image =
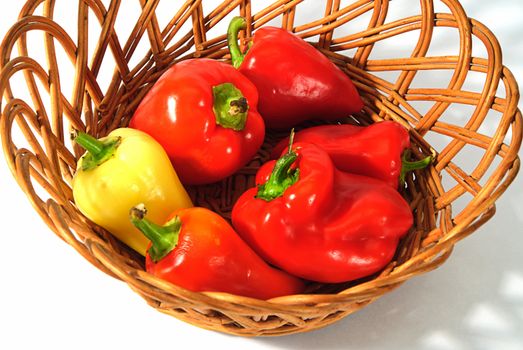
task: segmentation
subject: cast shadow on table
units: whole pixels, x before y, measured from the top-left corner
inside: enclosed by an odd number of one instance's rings
[[[275,348],[288,349],[398,349],[407,350],[406,345],[413,349],[426,350],[496,349],[510,350],[523,349],[523,265],[521,257],[522,237],[517,232],[523,225],[523,215],[517,215],[523,208],[522,193],[516,191],[509,193],[499,204],[496,216],[475,234],[458,243],[448,261],[438,269],[421,276],[415,277],[363,309],[328,327],[307,333],[273,338],[259,338],[255,340]]]

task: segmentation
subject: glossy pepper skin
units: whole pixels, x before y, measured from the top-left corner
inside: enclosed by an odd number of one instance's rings
[[[430,156],[418,161],[407,161],[410,138],[407,129],[393,121],[383,121],[367,126],[357,126],[348,124],[315,126],[296,132],[294,139],[297,142],[313,143],[327,152],[338,169],[344,171],[376,178],[388,183],[391,187],[396,188],[404,181],[405,174],[409,171],[426,167],[432,159]],[[274,148],[271,155],[273,159],[278,158],[282,151],[287,147],[289,140],[287,138],[280,141]]]
[[[131,209],[130,215],[132,223],[144,233],[152,242],[146,258],[146,270],[155,276],[192,291],[209,291],[224,292],[261,299],[268,299],[280,296],[302,293],[305,284],[299,279],[268,265],[241,239],[230,225],[219,215],[205,208],[197,207],[174,211],[163,227],[146,219],[144,206],[139,205]]]
[[[145,203],[150,208],[150,216],[155,220],[165,220],[172,211],[181,208],[192,207],[192,203],[162,147],[150,136],[138,130],[127,128],[113,130],[108,136],[98,140],[82,131],[76,136],[75,141],[88,150],[77,163],[77,169],[72,182],[74,200],[78,208],[86,217],[108,231],[137,252],[145,256],[149,242],[129,221],[128,216],[129,208],[139,202]]]
[[[317,49],[302,39],[290,32],[282,28],[268,26],[257,29],[252,37],[252,44],[245,55],[241,53],[237,41],[238,30],[245,27],[245,20],[241,17],[235,17],[230,24],[228,32],[228,39],[233,65],[244,75],[252,81],[259,91],[259,103],[258,108],[265,122],[267,128],[278,129],[287,129],[309,119],[334,120],[346,117],[362,109],[363,103],[355,87],[350,78]]]
[[[268,262],[292,274],[308,280],[329,283],[345,282],[368,276],[384,268],[393,258],[398,243],[413,224],[413,218],[409,205],[397,191],[382,181],[368,177],[343,172],[335,168],[328,154],[316,145],[304,143],[296,143],[292,151],[286,151],[278,161],[269,161],[260,168],[256,176],[257,188],[248,189],[238,200],[233,208],[232,215],[233,226],[246,242]]]
[[[130,121],[130,127],[142,130],[155,138],[165,149],[183,184],[194,185],[211,183],[221,180],[237,171],[253,157],[263,142],[265,128],[263,120],[257,112],[258,94],[255,86],[237,70],[225,63],[209,59],[189,59],[176,64],[164,73],[142,100]]]

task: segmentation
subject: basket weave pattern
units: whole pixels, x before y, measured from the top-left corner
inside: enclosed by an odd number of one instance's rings
[[[279,335],[307,331],[328,325],[363,307],[408,279],[438,267],[448,258],[455,243],[473,232],[495,214],[494,203],[516,177],[520,163],[517,155],[522,139],[522,118],[517,106],[519,95],[517,85],[510,71],[502,65],[500,48],[494,36],[485,26],[467,17],[460,4],[454,0],[436,2],[448,10],[437,14],[433,0],[420,0],[417,14],[394,20],[388,20],[388,14],[395,3],[387,0],[342,2],[338,0],[315,1],[281,0],[272,2],[240,0],[225,1],[215,8],[208,8],[205,1],[189,0],[172,9],[170,20],[164,25],[157,19],[160,0],[140,0],[141,13],[128,37],[118,32],[115,23],[123,2],[114,0],[106,6],[99,0],[78,1],[78,34],[74,38],[54,20],[55,0],[30,0],[2,43],[0,55],[0,91],[4,97],[0,128],[3,149],[11,171],[41,217],[54,232],[100,270],[125,282],[154,308],[201,327],[242,335]],[[145,273],[142,259],[80,214],[73,202],[70,184],[81,150],[70,142],[68,136],[71,126],[99,137],[120,126],[125,126],[140,100],[160,75],[172,64],[182,59],[206,57],[225,60],[229,58],[224,35],[211,35],[212,29],[234,15],[243,15],[249,24],[240,38],[244,47],[255,29],[273,20],[309,41],[325,54],[353,79],[365,102],[365,109],[349,121],[364,125],[385,119],[395,120],[411,130],[413,156],[437,155],[431,168],[408,177],[405,194],[415,214],[415,225],[399,246],[394,260],[381,273],[359,281],[337,285],[313,284],[307,294],[263,301],[221,293],[193,293]],[[196,204],[208,207],[228,218],[234,201],[252,182],[253,176],[281,134],[268,133],[264,146],[254,160],[237,174],[217,184],[189,189]],[[373,58],[373,52],[380,44],[390,42],[401,46],[402,34],[416,34],[415,45],[407,55],[390,58]],[[430,55],[431,41],[441,28],[455,32],[457,51],[451,55]],[[46,62],[36,62],[29,53],[27,35],[36,32],[41,33],[46,51]],[[74,79],[71,89],[64,88],[57,51],[65,52],[74,68]],[[428,72],[446,72],[449,78],[444,87],[421,86],[416,77]],[[470,146],[479,149],[482,156],[471,169],[459,162]],[[31,98],[21,98],[11,85],[16,76],[24,77]],[[469,106],[471,111],[465,120],[453,121],[450,115],[455,104]],[[324,15],[311,23],[297,24],[301,10],[311,9]],[[477,91],[466,88],[471,75],[481,77],[482,85]],[[101,76],[107,55],[113,57],[114,67],[109,76]],[[90,26],[100,26],[100,38],[87,38]],[[429,140],[429,135],[441,135],[446,142],[435,147]],[[472,55],[477,46],[482,46],[483,57]],[[88,39],[97,43],[93,51],[88,48]],[[148,49],[140,51],[140,43],[146,43]],[[108,81],[107,87],[100,85],[102,78]],[[362,23],[366,25],[350,27],[352,23]]]

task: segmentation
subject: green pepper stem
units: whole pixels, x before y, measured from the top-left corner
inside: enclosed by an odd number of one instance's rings
[[[228,27],[227,34],[227,40],[231,57],[232,64],[236,69],[241,65],[244,59],[245,55],[241,51],[238,42],[238,35],[239,31],[246,28],[246,20],[242,17],[236,15],[231,21]]]
[[[297,154],[292,150],[292,146],[294,138],[294,130],[293,128],[289,140],[289,147],[287,152],[277,160],[272,172],[267,182],[258,186],[256,197],[266,201],[270,201],[283,195],[287,188],[297,182],[299,178],[299,168],[291,169],[292,164],[297,160]]]
[[[432,162],[433,158],[432,156],[428,156],[420,160],[414,161],[409,161],[408,159],[410,155],[410,150],[407,149],[403,152],[401,160],[402,160],[402,164],[399,181],[401,186],[403,187],[405,183],[405,177],[408,172],[425,168]]]
[[[181,220],[177,215],[163,226],[156,224],[145,218],[147,210],[144,204],[140,204],[130,209],[130,217],[131,223],[147,237],[151,241],[151,245],[148,251],[148,254],[155,263],[162,259],[174,249],[178,243],[181,226]]]
[[[87,171],[95,168],[103,163],[113,156],[121,142],[121,137],[109,137],[101,139],[98,139],[84,132],[74,130],[71,136],[75,142],[81,146],[86,150],[86,154],[83,156],[81,170]]]
[[[213,108],[217,124],[225,128],[229,128],[239,132],[244,129],[246,123],[249,106],[247,100],[243,95],[241,91],[235,87],[232,83],[224,83],[213,87]]]
[[[73,131],[72,137],[76,143],[77,143],[93,155],[96,156],[103,152],[104,147],[103,142],[84,132],[78,131]]]

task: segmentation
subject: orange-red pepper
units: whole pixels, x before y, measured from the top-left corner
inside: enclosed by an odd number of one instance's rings
[[[146,269],[149,273],[192,291],[209,291],[226,292],[261,299],[268,299],[280,296],[302,293],[305,284],[299,279],[268,265],[241,239],[230,225],[219,215],[205,208],[197,207],[176,211],[169,218],[163,227],[145,219],[145,209],[141,206],[135,206],[130,213],[132,223],[143,232],[152,243],[146,255]]]

